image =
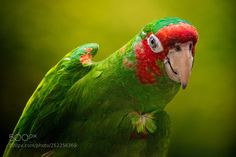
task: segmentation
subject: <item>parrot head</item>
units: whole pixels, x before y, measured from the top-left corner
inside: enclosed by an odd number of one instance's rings
[[[137,72],[136,72],[139,79],[141,83],[147,84],[156,83],[156,76],[161,76],[161,68],[162,66],[167,76],[172,80],[181,83],[183,89],[185,89],[187,85],[189,77],[190,76],[193,64],[195,46],[197,42],[198,38],[198,34],[196,28],[188,22],[182,19],[178,18],[166,18],[160,20],[156,22],[151,23],[145,26],[139,36],[139,40],[134,44],[134,49],[136,56]]]

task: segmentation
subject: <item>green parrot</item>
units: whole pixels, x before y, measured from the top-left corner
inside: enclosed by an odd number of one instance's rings
[[[29,156],[56,157],[119,157],[152,157],[154,156],[163,157],[167,155],[169,140],[169,118],[164,109],[167,104],[172,100],[181,87],[185,90],[192,68],[195,51],[195,47],[198,40],[198,34],[196,28],[191,24],[185,20],[175,17],[173,18],[164,18],[148,24],[130,41],[107,58],[99,62],[94,62],[92,59],[98,51],[99,46],[95,43],[91,43],[80,46],[69,53],[56,65],[47,73],[27,103],[9,141],[4,153],[3,157],[25,157]]]

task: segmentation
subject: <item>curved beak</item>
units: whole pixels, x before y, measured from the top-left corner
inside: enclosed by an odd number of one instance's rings
[[[169,61],[169,66],[170,64],[171,69],[176,81],[180,82],[182,86],[182,87],[184,90],[187,86],[189,78],[191,73],[193,61],[192,51],[190,48],[190,44],[193,44],[190,42],[185,42],[187,43],[182,43],[178,45],[180,47],[177,49],[171,49],[168,54],[167,57]],[[170,78],[170,74],[168,74]]]
[[[188,50],[183,49],[180,53],[181,53],[182,59],[180,59],[179,64],[179,66],[178,71],[181,84],[183,89],[185,89],[187,86],[188,82],[191,72],[193,59],[192,54],[193,53]]]

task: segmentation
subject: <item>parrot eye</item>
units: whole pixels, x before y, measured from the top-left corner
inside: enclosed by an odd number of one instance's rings
[[[146,40],[148,40],[148,44],[153,52],[158,53],[164,50],[163,49],[163,48],[159,39],[153,34],[151,34],[149,38]]]

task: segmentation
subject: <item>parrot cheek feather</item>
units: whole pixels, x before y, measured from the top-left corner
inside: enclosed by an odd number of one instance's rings
[[[158,64],[155,62],[158,60],[163,60],[164,56],[162,53],[158,54],[154,54],[148,46],[148,44],[146,40],[142,40],[144,41],[140,42],[135,45],[136,61],[137,65],[136,66],[136,76],[137,76],[139,81],[143,84],[152,84],[156,83],[156,80],[155,75],[160,76],[161,74],[160,68]]]

